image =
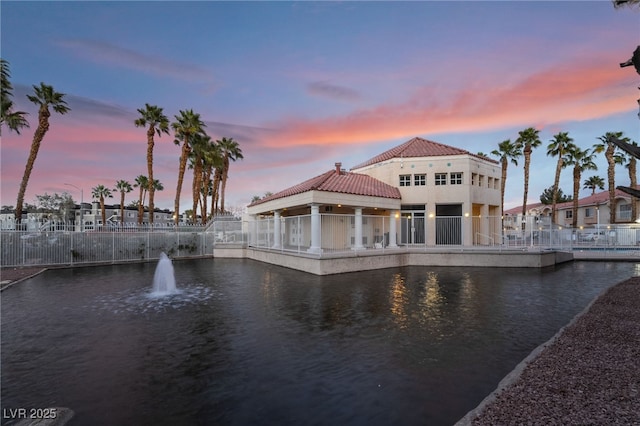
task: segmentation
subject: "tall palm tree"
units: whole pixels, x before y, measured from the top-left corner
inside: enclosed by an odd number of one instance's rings
[[[149,186],[149,182],[147,177],[143,175],[138,175],[135,180],[134,187],[139,187],[138,215],[137,222],[139,226],[143,223],[144,208],[144,203],[145,193]]]
[[[600,153],[604,152],[608,165],[607,175],[608,179],[609,207],[610,217],[608,222],[612,224],[616,222],[615,182],[615,167],[616,163],[621,163],[621,156],[616,154],[616,145],[612,142],[617,139],[628,143],[629,139],[623,136],[623,132],[608,132],[604,135],[597,138],[602,142],[594,144],[593,149],[595,153]]]
[[[559,132],[558,134],[554,135],[547,147],[547,156],[558,157],[557,161],[553,187],[552,202],[552,210],[551,217],[553,223],[557,222],[556,213],[556,207],[559,183],[562,169],[565,167],[565,157],[567,150],[573,142],[572,138],[568,136],[568,132]]]
[[[578,207],[580,184],[581,175],[584,170],[597,170],[597,166],[594,161],[595,153],[587,149],[584,150],[572,143],[567,148],[567,154],[565,159],[567,165],[573,165],[573,194],[572,217],[572,227],[577,228],[578,212]]]
[[[179,115],[175,115],[176,121],[171,124],[175,134],[174,143],[179,146],[182,142],[182,148],[179,163],[179,170],[174,207],[175,213],[175,224],[178,225],[179,219],[180,198],[185,171],[187,166],[187,162],[191,152],[191,146],[193,135],[204,133],[205,123],[200,119],[200,115],[192,110],[181,110]]]
[[[92,195],[93,199],[98,199],[100,203],[102,223],[102,229],[105,229],[106,223],[105,199],[106,198],[111,198],[112,196],[111,190],[107,188],[103,185],[98,185],[92,189]]]
[[[516,166],[518,165],[517,160],[522,154],[516,145],[512,143],[510,139],[507,139],[498,144],[498,149],[492,151],[491,154],[499,158],[501,163],[502,172],[501,179],[501,200],[502,216],[504,213],[504,198],[506,185],[508,164],[510,162]]]
[[[27,162],[19,190],[16,206],[16,221],[21,222],[24,197],[29,179],[42,141],[49,128],[49,119],[51,115],[50,107],[57,113],[62,115],[67,113],[70,109],[64,99],[65,94],[57,92],[51,86],[41,83],[40,86],[33,86],[34,91],[34,95],[27,95],[28,99],[39,107],[38,118],[38,125],[34,133],[29,156]]]
[[[516,140],[515,143],[518,149],[522,151],[524,158],[524,185],[522,213],[523,218],[525,217],[527,204],[528,193],[529,173],[532,150],[540,146],[542,142],[539,138],[539,130],[531,127],[519,132],[519,136]],[[524,228],[524,221],[523,226]]]
[[[124,218],[124,208],[125,194],[131,192],[133,189],[132,185],[128,181],[124,180],[118,180],[115,187],[114,191],[120,191],[120,217],[121,227],[123,227],[125,219]]]
[[[584,182],[583,189],[588,189],[592,190],[591,195],[595,194],[596,189],[604,190],[604,180],[602,177],[598,176],[592,176],[587,179]]]
[[[203,187],[203,196],[204,200],[203,209],[203,223],[205,222],[207,213],[206,203],[208,195],[212,197],[211,206],[211,216],[215,214],[215,204],[218,187],[214,181],[212,181],[211,177],[215,170],[221,169],[222,165],[222,159],[220,147],[216,142],[210,141],[203,157],[204,162]]]
[[[194,135],[192,142],[191,162],[193,170],[192,192],[193,202],[193,220],[196,221],[197,215],[197,208],[200,203],[203,192],[203,184],[204,180],[203,176],[204,172],[204,158],[209,145],[211,142],[211,138],[207,135],[203,133]],[[204,212],[202,212],[202,217],[204,220]]]
[[[230,165],[230,161],[234,161],[244,158],[241,149],[236,141],[231,138],[228,139],[224,137],[218,141],[221,149],[223,160],[223,164],[221,180],[220,197],[220,209],[223,213],[225,210],[225,192],[229,169]]]
[[[153,173],[153,160],[154,138],[156,134],[161,137],[162,133],[169,134],[169,119],[163,113],[163,108],[145,103],[145,108],[137,110],[141,117],[136,119],[134,123],[136,127],[147,127],[147,157],[149,204],[149,222],[153,226],[154,215],[153,213],[155,209],[154,202],[155,189],[153,185],[154,180]]]
[[[28,113],[21,111],[14,111],[13,99],[13,87],[10,81],[9,63],[0,57],[0,72],[1,76],[0,81],[1,94],[0,101],[0,133],[2,124],[6,125],[9,129],[19,134],[22,128],[28,128],[29,124],[25,117]]]
[[[635,156],[630,154],[625,153],[621,155],[623,159],[625,166],[628,171],[630,183],[630,187],[637,190],[637,160]],[[631,204],[632,209],[631,213],[632,217],[632,221],[638,219],[637,199],[633,198]],[[637,142],[633,141],[628,142],[633,146],[637,146]]]

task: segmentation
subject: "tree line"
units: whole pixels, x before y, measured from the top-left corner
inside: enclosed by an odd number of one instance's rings
[[[231,138],[226,137],[213,141],[206,131],[206,126],[199,114],[191,110],[180,110],[171,123],[161,107],[145,103],[145,107],[137,110],[139,116],[134,121],[134,126],[146,128],[147,146],[146,160],[147,166],[147,175],[138,175],[135,186],[140,188],[140,196],[138,204],[138,223],[142,223],[144,211],[144,196],[148,194],[149,223],[153,225],[155,208],[154,201],[156,191],[163,190],[164,186],[153,176],[153,154],[156,136],[170,135],[170,128],[174,135],[174,145],[181,146],[174,206],[175,224],[179,224],[180,200],[184,178],[187,167],[193,170],[192,190],[193,200],[190,221],[197,222],[199,208],[202,223],[215,214],[225,212],[225,194],[229,173],[230,163],[244,157],[238,142]],[[28,99],[38,107],[38,125],[34,133],[29,154],[18,193],[15,211],[16,222],[20,224],[24,207],[24,198],[29,180],[42,142],[50,126],[51,111],[63,115],[71,110],[66,102],[64,93],[58,92],[51,86],[41,82],[39,86],[33,86],[33,95],[27,95]],[[27,117],[27,112],[16,110],[13,100],[13,87],[10,80],[9,63],[0,57],[1,85],[1,106],[0,129],[4,126],[20,135],[21,130],[30,127]],[[103,225],[106,221],[104,201],[112,196],[112,191],[120,192],[121,221],[123,220],[124,200],[125,194],[133,190],[133,186],[127,180],[118,180],[114,189],[101,185],[92,188],[92,197],[100,202]],[[208,198],[212,198],[208,209]]]
[[[608,132],[596,139],[600,141],[596,143],[590,148],[583,149],[577,145],[567,132],[559,132],[548,142],[546,154],[557,159],[553,183],[550,196],[552,208],[551,219],[556,223],[556,205],[559,198],[559,183],[562,170],[568,167],[572,167],[573,177],[573,195],[571,199],[573,203],[573,227],[577,226],[577,215],[581,175],[588,170],[597,170],[595,159],[596,154],[604,153],[608,166],[607,170],[610,213],[610,223],[615,223],[615,164],[624,164],[629,172],[630,184],[634,189],[637,185],[636,170],[636,158],[617,148],[615,141],[621,141],[637,146],[636,142],[632,141],[621,132]],[[500,142],[497,149],[493,150],[490,154],[500,159],[502,184],[501,191],[501,202],[504,206],[504,197],[509,162],[517,166],[519,158],[524,156],[524,187],[523,194],[522,215],[526,217],[531,158],[533,150],[543,145],[538,134],[540,130],[530,127],[519,132],[518,137],[513,143],[510,138]],[[594,194],[596,187],[603,188],[603,179],[595,175],[585,181],[584,187],[591,189]],[[632,205],[632,217],[637,217],[637,206],[635,201]]]

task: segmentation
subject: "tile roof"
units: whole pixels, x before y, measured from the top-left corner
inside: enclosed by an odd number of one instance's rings
[[[332,170],[296,185],[252,203],[248,206],[254,206],[265,202],[290,196],[314,190],[348,194],[369,196],[396,199],[401,199],[400,191],[396,188],[367,175],[342,171]]]
[[[408,141],[376,156],[362,163],[352,167],[352,170],[357,169],[388,160],[394,158],[427,157],[454,155],[469,155],[498,164],[497,161],[486,157],[473,154],[466,150],[427,140],[419,137],[416,137]]]
[[[578,205],[582,207],[584,206],[601,205],[608,205],[609,199],[609,195],[608,191],[602,191],[578,200]],[[556,209],[561,209],[572,208],[573,204],[573,201],[564,202],[556,204]],[[504,211],[504,214],[520,214],[522,211],[522,206],[518,206]],[[533,203],[527,205],[527,210],[536,208],[546,206],[550,209],[552,206],[551,204],[545,205],[541,203]],[[618,189],[615,189],[615,198],[630,198],[629,195]]]

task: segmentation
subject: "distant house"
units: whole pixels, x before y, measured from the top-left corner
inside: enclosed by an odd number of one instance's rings
[[[600,224],[609,224],[609,195],[608,191],[602,191],[578,200],[577,221],[577,227],[593,226]],[[622,224],[635,223],[638,218],[631,217],[632,207],[633,202],[639,203],[639,200],[619,190],[615,190],[616,208],[616,223]],[[573,201],[556,204],[556,225],[567,227],[571,227],[573,222]],[[547,224],[551,224],[551,205],[547,205],[540,203],[527,205],[527,216],[532,217],[536,217],[538,221]],[[505,228],[510,224],[516,224],[522,222],[522,206],[505,210]]]
[[[255,218],[274,217],[273,242],[278,246],[282,240],[291,243],[301,238],[311,252],[322,250],[323,234],[330,234],[334,241],[337,234],[344,235],[345,244],[356,250],[365,247],[376,247],[381,244],[395,248],[398,244],[471,245],[479,239],[489,242],[500,229],[501,195],[501,171],[497,161],[457,148],[420,138],[414,138],[353,167],[349,172],[342,169],[342,163],[336,163],[334,169],[254,202],[247,207],[248,214]],[[352,215],[351,225],[339,230],[335,225],[323,226],[323,215]],[[283,229],[279,218],[309,215],[310,221]],[[382,227],[379,222],[368,218],[384,220]]]

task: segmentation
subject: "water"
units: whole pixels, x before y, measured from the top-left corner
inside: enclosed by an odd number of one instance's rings
[[[153,282],[153,294],[156,296],[165,296],[177,292],[176,286],[174,269],[170,258],[163,252],[160,256],[154,275]]]
[[[190,424],[259,425],[451,425],[474,407],[535,347],[547,340],[604,289],[640,272],[639,263],[577,262],[543,270],[519,269],[409,267],[321,277],[247,260],[219,259],[174,262],[175,276],[180,292],[159,298],[151,296],[150,283],[156,264],[135,264],[50,271],[2,292],[2,409],[60,406],[70,407],[77,413],[70,425]]]

